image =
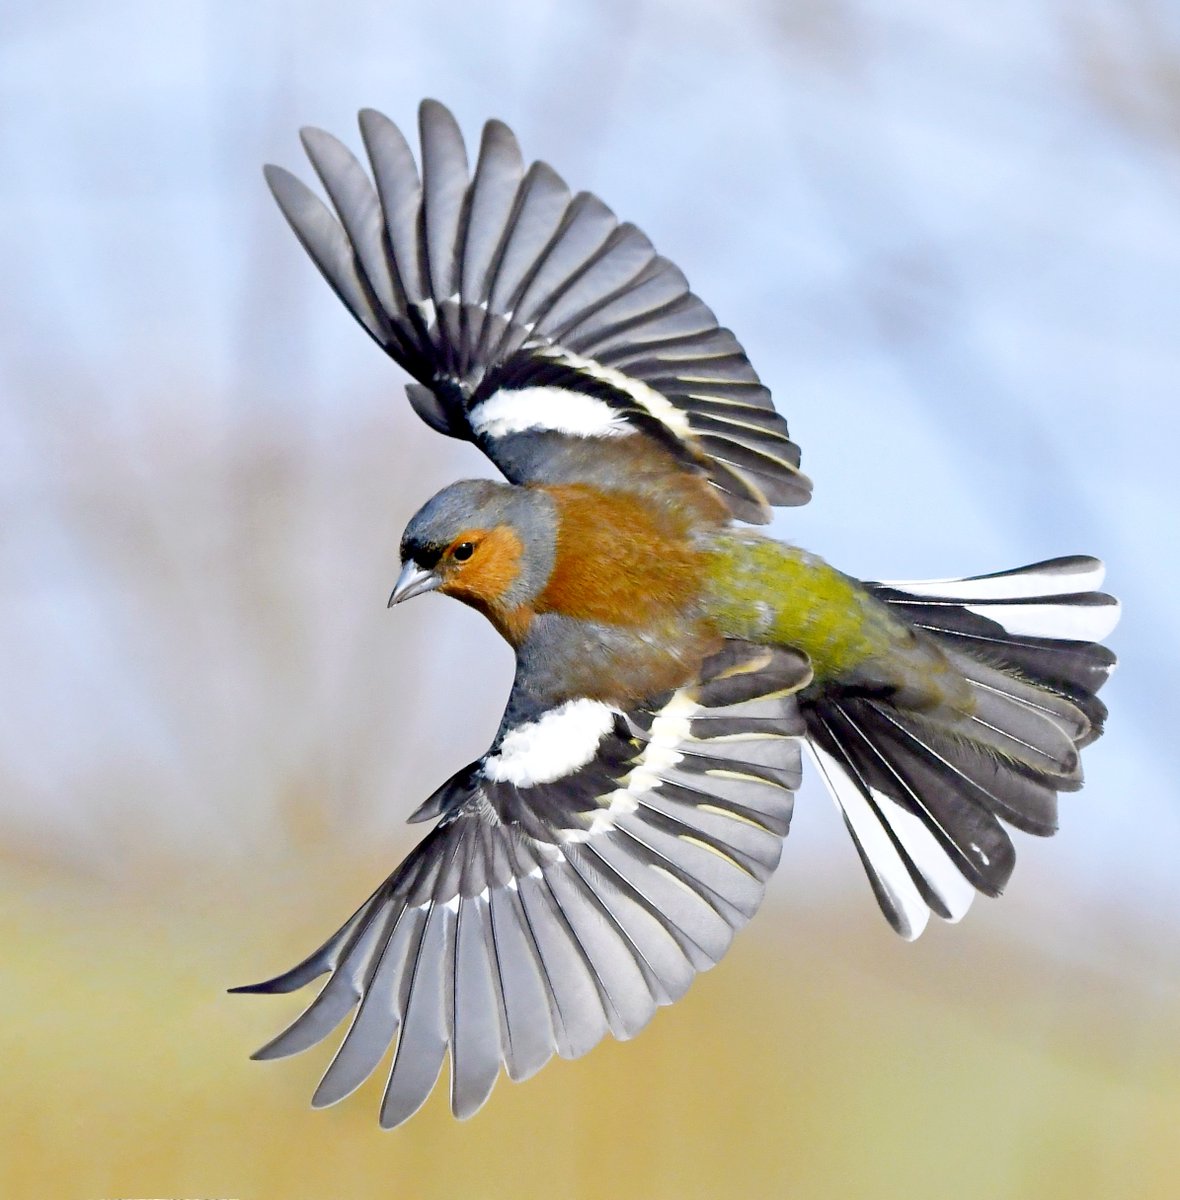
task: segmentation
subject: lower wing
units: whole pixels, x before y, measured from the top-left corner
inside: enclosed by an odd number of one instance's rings
[[[298,1053],[327,1037],[355,1009],[347,1033],[312,1099],[316,1106],[333,1104],[361,1085],[397,1041],[381,1111],[381,1125],[395,1127],[416,1112],[433,1089],[448,1051],[451,1059],[451,1104],[456,1117],[470,1116],[485,1102],[503,1065],[515,1081],[533,1075],[554,1053],[570,1059],[588,1052],[607,1032],[628,1039],[685,992],[695,974],[715,964],[761,903],[766,881],[778,863],[800,777],[800,733],[795,693],[811,679],[807,659],[791,651],[733,643],[705,663],[698,681],[626,713],[594,700],[575,699],[501,732],[492,751],[447,782],[416,815],[442,818],[402,865],[321,948],[282,976],[235,992],[292,992],[328,971],[328,981],[300,1018],[254,1055],[265,1060]]]

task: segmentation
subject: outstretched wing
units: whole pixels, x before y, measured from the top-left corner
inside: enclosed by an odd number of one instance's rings
[[[734,643],[705,663],[699,681],[629,713],[589,699],[572,700],[501,731],[491,752],[447,782],[415,816],[442,816],[437,826],[398,869],[323,946],[285,975],[238,991],[287,993],[330,971],[332,975],[306,1011],[254,1057],[277,1058],[304,1050],[327,1036],[356,1007],[351,1025],[312,1100],[317,1107],[341,1100],[374,1071],[396,1037],[397,1044],[381,1110],[381,1124],[394,1127],[416,1112],[433,1088],[449,1047],[452,1110],[468,1117],[485,1102],[503,1064],[515,1081],[531,1076],[554,1054],[577,1058],[609,1032],[621,1039],[637,1034],[660,1006],[681,997],[695,974],[715,964],[760,904],[766,881],[778,863],[801,772],[795,692],[811,678],[807,660],[793,652]]]
[[[405,138],[393,123],[372,109],[361,112],[360,124],[374,179],[339,141],[319,130],[305,129],[302,141],[337,215],[297,178],[277,166],[265,169],[269,185],[300,241],[349,310],[386,351],[418,381],[406,387],[413,407],[432,428],[476,443],[512,482],[575,482],[595,475],[595,462],[573,448],[584,439],[644,436],[657,440],[687,467],[702,469],[724,496],[735,516],[759,524],[770,520],[770,506],[806,503],[811,483],[798,471],[799,451],[736,339],[689,289],[682,272],[656,253],[646,237],[587,192],[574,195],[544,162],[526,168],[512,131],[495,120],[485,126],[474,175],[469,176],[465,145],[452,113],[435,101],[420,106],[421,178]]]

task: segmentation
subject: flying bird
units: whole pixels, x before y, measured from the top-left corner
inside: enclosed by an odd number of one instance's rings
[[[332,207],[285,169],[266,167],[270,189],[302,245],[355,319],[414,380],[405,386],[413,409],[436,431],[478,445],[507,481],[457,481],[427,502],[405,527],[390,605],[435,590],[480,610],[516,651],[515,679],[491,749],[452,776],[409,817],[434,828],[335,934],[291,971],[238,992],[287,993],[329,974],[308,1009],[254,1057],[268,1060],[304,1051],[353,1016],[312,1102],[334,1104],[373,1073],[396,1041],[379,1117],[388,1128],[407,1120],[431,1093],[449,1053],[451,1110],[467,1118],[486,1101],[501,1069],[523,1081],[553,1056],[582,1056],[608,1033],[628,1039],[718,960],[757,908],[780,857],[806,750],[842,813],[882,912],[902,938],[917,938],[931,915],[958,922],[976,894],[999,895],[1015,864],[1009,828],[1046,836],[1057,828],[1057,793],[1081,787],[1080,750],[1100,735],[1107,709],[1096,697],[1116,660],[1100,643],[1118,619],[1098,560],[1076,555],[973,578],[901,583],[858,582],[815,555],[760,534],[774,507],[805,504],[812,493],[795,442],[738,342],[640,231],[538,161],[526,167],[514,135],[498,120],[485,125],[473,173],[455,117],[432,100],[419,108],[421,173],[399,128],[372,109],[359,115],[372,177],[337,139],[311,128],[301,138]]]

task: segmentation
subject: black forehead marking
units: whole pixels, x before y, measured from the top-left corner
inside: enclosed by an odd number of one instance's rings
[[[427,569],[434,568],[444,552],[446,547],[439,543],[428,543],[415,539],[406,539],[403,543],[401,549],[401,556],[403,561],[413,560],[420,566]]]

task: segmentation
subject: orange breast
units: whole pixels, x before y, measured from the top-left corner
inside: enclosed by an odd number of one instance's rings
[[[689,608],[699,592],[704,573],[703,554],[692,545],[690,521],[673,513],[653,511],[652,505],[627,494],[603,492],[584,485],[546,487],[557,503],[559,519],[555,565],[550,581],[535,603],[535,612],[553,611],[567,616],[638,628]]]

